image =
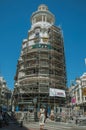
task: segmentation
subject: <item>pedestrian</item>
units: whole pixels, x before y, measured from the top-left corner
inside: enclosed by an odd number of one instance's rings
[[[53,108],[51,109],[50,118],[52,120],[54,120],[54,109]]]
[[[76,115],[76,120],[75,121],[77,126],[78,122],[78,117]]]
[[[2,115],[2,111],[0,111],[0,128],[2,128],[3,119]]]
[[[43,105],[42,104],[40,110],[39,114],[39,118],[40,130],[43,130],[44,129],[45,119],[45,110]]]
[[[27,115],[27,120],[30,121],[31,112],[28,110]]]
[[[3,112],[2,115],[4,124],[7,125],[9,125],[7,112]]]
[[[21,128],[23,125],[24,116],[24,112],[22,111],[20,119],[21,120],[20,125]]]

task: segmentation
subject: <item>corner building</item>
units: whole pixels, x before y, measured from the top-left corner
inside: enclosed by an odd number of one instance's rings
[[[66,88],[66,70],[65,61],[64,48],[63,37],[62,32],[60,27],[56,27],[54,24],[55,22],[55,18],[53,14],[49,11],[47,6],[43,4],[39,6],[37,11],[33,13],[31,17],[31,21],[32,23],[31,28],[28,32],[28,38],[23,40],[21,53],[18,61],[16,74],[15,77],[14,97],[15,100],[14,101],[15,105],[29,107],[34,105],[35,104],[40,105],[41,104],[53,106],[55,104],[54,103],[58,105],[64,104],[64,102],[63,98],[57,97],[50,97],[49,94],[49,89],[52,88],[61,89],[65,90]]]

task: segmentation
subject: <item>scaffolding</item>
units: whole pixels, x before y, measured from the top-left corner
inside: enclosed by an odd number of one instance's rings
[[[64,99],[63,99],[59,97],[50,97],[49,94],[49,89],[52,88],[62,89],[66,90],[66,81],[67,83],[66,74],[65,56],[64,51],[64,44],[61,29],[60,27],[56,27],[50,23],[54,22],[54,16],[45,9],[44,12],[38,11],[38,15],[37,14],[37,12],[32,15],[32,21],[33,21],[31,30],[28,33],[28,38],[24,40],[22,44],[22,48],[20,57],[18,61],[16,74],[15,79],[15,85],[16,83],[14,90],[14,98],[17,102],[13,104],[20,106],[34,106],[34,98],[36,101],[36,107],[40,107],[40,104],[44,104],[46,106],[54,106],[54,103],[59,106],[60,105],[64,105]],[[34,23],[34,16],[36,20],[36,16],[37,17],[37,19],[39,14],[39,17],[43,17],[45,21],[40,22],[38,22],[39,24]],[[50,20],[48,21],[46,20],[48,17],[48,20],[50,16]],[[45,13],[46,14],[45,16],[41,13]],[[46,21],[46,25],[45,27],[45,23]],[[43,7],[40,8],[44,9]],[[44,22],[44,25],[42,25],[43,23]],[[52,20],[51,18],[52,16]]]
[[[19,71],[16,74],[17,80],[15,80],[19,82],[19,85],[15,88],[19,94],[18,104],[27,104],[31,105],[31,102],[33,105],[33,99],[36,98],[37,98],[37,102],[38,104],[42,103],[49,104],[47,103],[53,104],[53,102],[57,103],[58,105],[61,101],[61,99],[56,97],[54,97],[54,99],[51,97],[49,97],[49,88],[65,89],[66,87],[66,76],[64,51],[64,48],[63,41],[60,28],[53,26],[52,27],[48,29],[49,38],[47,44],[35,43],[37,44],[33,45],[31,49],[30,49],[27,47],[22,50],[23,54],[22,52],[21,59],[23,60],[19,60],[18,65],[17,71]],[[18,77],[18,76],[20,72],[22,72],[22,76],[20,77]],[[23,92],[23,93],[20,92],[20,88]],[[17,93],[16,93],[13,95],[17,95]],[[43,39],[45,38],[43,37],[42,37]]]

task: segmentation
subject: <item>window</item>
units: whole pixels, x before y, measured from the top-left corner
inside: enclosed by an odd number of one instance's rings
[[[82,81],[82,86],[86,85],[86,81]]]

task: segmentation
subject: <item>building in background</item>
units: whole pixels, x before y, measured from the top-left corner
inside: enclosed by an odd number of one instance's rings
[[[66,86],[67,79],[66,78],[66,67],[65,62],[64,45],[63,36],[61,28],[59,26],[55,26],[55,16],[49,11],[47,6],[43,4],[39,6],[37,11],[34,12],[31,17],[31,22],[32,24],[30,29],[28,32],[28,38],[23,40],[21,52],[20,57],[17,64],[17,68],[15,78],[15,85],[13,94],[14,100],[14,105],[22,109],[22,108],[27,109],[28,107],[33,108],[33,104],[34,105],[37,107],[36,105],[40,106],[40,104],[54,106],[55,104],[59,106],[59,105],[63,105],[65,104],[64,99],[64,97],[58,96],[49,96],[50,87],[56,90],[56,89],[60,90],[60,89],[65,91],[67,87]],[[62,91],[57,93],[61,94]]]
[[[10,106],[11,108],[11,90],[9,90],[6,82],[4,78],[1,76],[0,79],[0,107],[4,109],[5,110],[9,109]]]
[[[68,89],[71,91],[69,91],[71,99],[71,107],[75,107],[76,108],[84,110],[82,111],[86,113],[86,73],[84,73],[81,77],[77,78],[76,78],[75,82],[77,83],[70,85],[72,86]]]

